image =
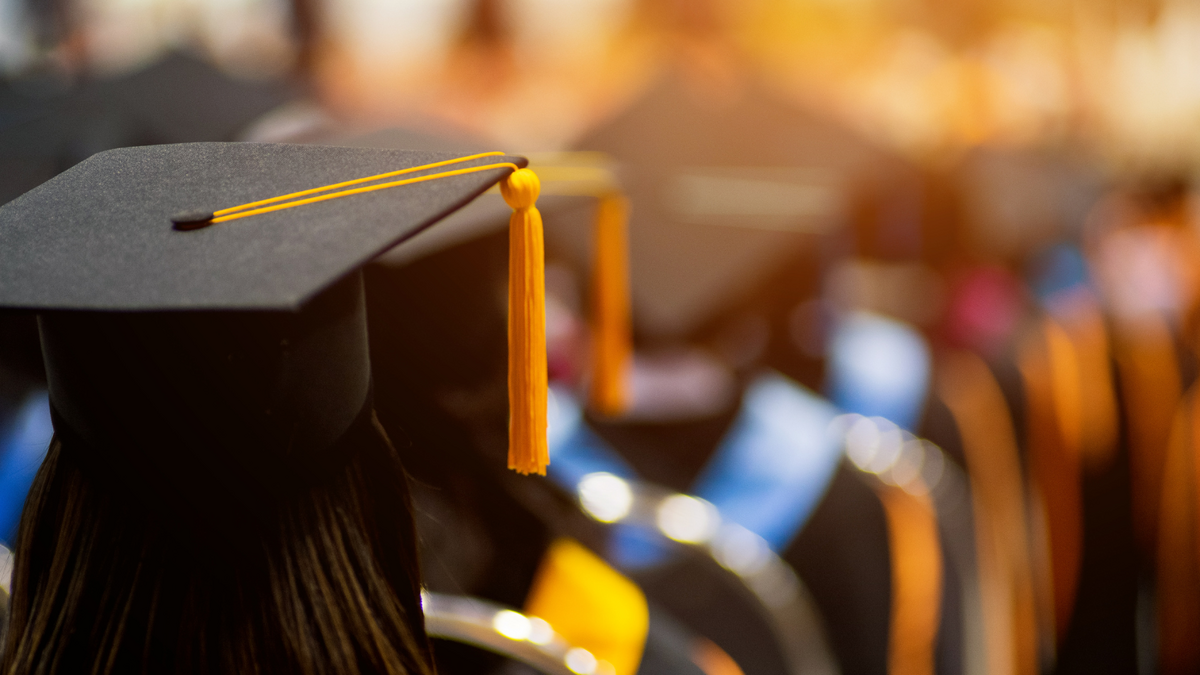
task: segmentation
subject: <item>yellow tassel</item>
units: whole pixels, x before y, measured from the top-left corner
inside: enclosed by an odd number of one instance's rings
[[[601,197],[598,207],[595,228],[595,253],[592,289],[592,377],[590,393],[590,402],[593,409],[605,415],[618,415],[627,409],[629,402],[629,374],[631,355],[631,341],[627,225],[629,204],[627,199],[615,192]]]
[[[936,512],[928,494],[913,494],[900,488],[878,485],[878,493],[883,503],[892,563],[892,599],[887,671],[889,675],[933,675],[938,628],[940,618],[943,575],[941,542],[938,535]]]
[[[535,205],[541,186],[535,173],[527,169],[521,169],[512,173],[500,186],[505,201],[513,210],[510,221],[509,297],[509,377],[508,381],[510,410],[509,447],[508,467],[520,473],[545,475],[545,468],[549,463],[547,440],[547,369],[545,327],[545,296],[543,228],[541,216]]]

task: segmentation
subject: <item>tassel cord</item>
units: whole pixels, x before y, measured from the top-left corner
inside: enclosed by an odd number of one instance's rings
[[[591,336],[592,364],[592,378],[590,392],[591,407],[603,415],[618,415],[624,412],[630,403],[629,374],[632,350],[631,341],[627,228],[629,206],[626,198],[615,193],[602,196],[597,211],[594,245],[595,251],[592,286],[593,314]]]

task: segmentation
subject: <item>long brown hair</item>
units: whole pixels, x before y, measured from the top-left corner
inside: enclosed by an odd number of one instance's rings
[[[0,670],[4,675],[67,673],[295,673],[307,675],[375,673],[425,675],[432,673],[420,606],[411,505],[404,471],[381,426],[374,420],[372,438],[329,480],[280,501],[266,525],[256,518],[253,537],[238,536],[216,541],[197,541],[172,518],[161,515],[111,481],[100,480],[56,437],[29,493],[17,536],[10,623]]]

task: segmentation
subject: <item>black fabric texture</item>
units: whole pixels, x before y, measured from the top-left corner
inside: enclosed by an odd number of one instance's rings
[[[825,620],[831,646],[843,672],[859,674],[886,674],[892,589],[886,514],[878,497],[855,468],[843,458],[826,492],[804,528],[784,553],[784,559],[795,568],[808,587]]]
[[[542,556],[553,535],[545,512],[535,513],[516,500],[503,480],[508,412],[506,383],[504,285],[508,236],[503,232],[440,252],[401,268],[372,264],[365,272],[376,402],[380,420],[393,439],[405,465],[422,488],[417,491],[417,524],[421,532],[423,563],[436,570],[429,580],[441,584],[432,590],[478,595],[513,606],[521,606]],[[477,569],[465,570],[457,552],[445,553],[446,546],[486,550],[486,558]],[[518,489],[538,490],[532,480],[521,478]],[[453,513],[453,521],[430,519],[440,512]],[[430,532],[431,528],[457,526],[458,532]],[[431,495],[442,504],[421,501]]]
[[[641,478],[649,482],[685,492],[691,487],[714,453],[740,412],[740,398],[735,400],[725,409],[711,416],[669,422],[647,421],[628,422],[589,415],[588,422],[596,433],[634,467]]]
[[[939,622],[935,645],[935,672],[941,675],[959,675],[966,672],[966,615],[964,589],[975,569],[966,566],[949,548],[955,544],[948,542],[948,536],[954,535],[954,530],[946,526],[947,514],[939,513],[939,536],[942,540],[942,555],[943,577]]]
[[[1076,595],[1069,625],[1058,646],[1055,670],[1056,675],[1120,673],[1138,672],[1138,545],[1134,528],[1128,437],[1123,430],[1117,450],[1106,465],[1085,472],[1082,477],[1083,544]],[[1122,424],[1121,429],[1128,430],[1128,424]]]
[[[180,312],[148,313],[50,312],[39,317],[56,432],[91,467],[104,471],[154,503],[173,504],[186,511],[229,510],[231,514],[259,512],[277,498],[330,473],[345,457],[352,438],[371,427],[371,376],[361,275],[356,273],[315,298],[300,312]]]
[[[189,232],[175,231],[169,217],[187,209],[217,210],[325,185],[459,157],[457,153],[243,143],[193,143],[112,150],[94,156],[0,208],[0,307],[65,310],[163,311],[181,309],[294,310],[328,285],[461,207],[512,172],[502,168],[355,195],[236,220]],[[451,169],[505,162],[525,166],[524,158],[495,156],[455,165]]]
[[[710,639],[727,653],[747,675],[784,675],[790,671],[775,633],[765,617],[760,604],[729,572],[719,567],[713,560],[697,555],[682,555],[666,565],[629,573],[631,577],[645,591],[648,597],[689,629]]]
[[[207,543],[230,541],[230,532],[245,534],[254,540],[254,525],[259,522],[268,523],[276,504],[338,475],[353,458],[358,449],[365,446],[375,433],[373,406],[369,397],[361,410],[342,436],[323,452],[309,454],[278,466],[272,474],[236,475],[240,467],[228,464],[222,468],[215,459],[205,463],[213,472],[197,472],[194,463],[179,462],[176,467],[167,462],[156,462],[151,470],[143,463],[130,463],[138,454],[96,447],[73,429],[52,405],[51,412],[56,437],[86,471],[103,483],[122,486],[125,496],[157,510],[156,515],[183,526],[184,533],[200,536]],[[216,456],[225,455],[217,449]]]
[[[644,650],[637,671],[637,675],[706,675],[704,671],[692,660],[692,656],[700,644],[698,637],[672,617],[654,604],[649,605],[649,623]]]

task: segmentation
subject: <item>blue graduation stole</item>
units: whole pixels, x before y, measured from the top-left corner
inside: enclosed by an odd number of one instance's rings
[[[0,542],[12,543],[27,494],[35,476],[47,452],[53,432],[49,409],[48,394],[44,391],[37,391],[27,397],[10,425],[0,433]]]
[[[758,534],[777,552],[782,551],[802,528],[826,491],[839,462],[842,450],[841,434],[831,426],[839,411],[822,398],[776,373],[768,373],[757,378],[747,389],[740,412],[732,427],[694,484],[692,493],[714,504],[722,516]]]

